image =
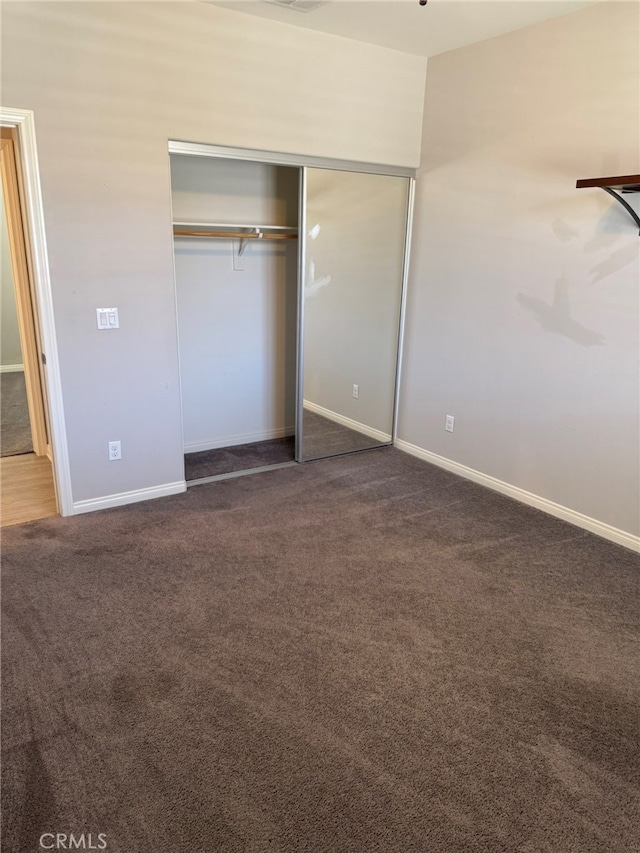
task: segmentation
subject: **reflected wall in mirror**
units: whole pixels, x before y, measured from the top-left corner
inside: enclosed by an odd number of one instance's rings
[[[298,461],[306,461],[379,446],[392,442],[409,185],[409,178],[324,169],[306,168],[303,204],[305,226],[302,334],[302,411]]]
[[[28,407],[23,358],[19,330],[19,326],[4,197],[3,191],[0,195],[0,404],[0,457],[31,453],[33,449]]]

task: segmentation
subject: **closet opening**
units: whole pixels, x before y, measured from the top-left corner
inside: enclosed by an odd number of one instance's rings
[[[251,161],[171,154],[171,182],[185,473],[188,485],[295,464],[297,295],[298,285],[298,204],[300,173],[298,168]]]
[[[401,347],[415,173],[406,168],[169,141],[185,472],[187,486],[392,445],[395,437]]]

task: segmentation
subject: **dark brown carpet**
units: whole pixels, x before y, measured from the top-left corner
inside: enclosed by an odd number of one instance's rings
[[[304,851],[334,853],[630,853],[639,849],[638,693],[640,560],[637,555],[397,451],[388,448],[193,488],[183,495],[68,519],[52,518],[3,531],[3,853],[36,853],[43,832],[105,833],[108,853],[250,853]]]
[[[187,454],[185,454],[185,479],[188,481],[260,467],[294,461],[295,457],[295,436],[287,437]]]
[[[288,437],[185,454],[185,479],[189,482],[208,477],[294,461],[295,457],[295,436]],[[331,421],[313,412],[305,410],[303,417],[303,442],[305,459],[314,459],[337,454],[343,454],[370,448],[379,444],[375,439]]]
[[[4,457],[29,453],[33,451],[24,373],[19,372],[0,373],[0,456]]]

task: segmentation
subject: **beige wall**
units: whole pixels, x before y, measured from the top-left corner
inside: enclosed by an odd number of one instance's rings
[[[425,61],[396,52],[262,20],[202,3],[6,3],[2,8],[3,102],[15,108],[34,109],[71,466],[73,499],[79,501],[176,482],[183,478],[181,428],[167,142],[168,138],[411,166],[418,165]],[[119,307],[120,330],[97,332],[95,307]],[[107,461],[107,441],[121,439],[123,460],[114,464]]]
[[[422,161],[419,174],[398,437],[419,447],[628,532],[639,533],[639,244],[637,228],[621,207],[600,190],[575,190],[577,178],[640,172],[639,5],[606,3],[431,59],[427,78]],[[456,416],[455,433],[444,432],[445,414]]]

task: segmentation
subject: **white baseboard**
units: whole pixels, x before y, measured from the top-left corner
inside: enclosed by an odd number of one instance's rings
[[[273,439],[291,436],[295,434],[295,429],[292,425],[291,427],[278,428],[257,433],[229,437],[221,439],[209,440],[201,442],[184,443],[184,453],[192,453],[246,444]]]
[[[480,472],[402,440],[396,440],[395,446],[401,450],[444,469],[529,505],[611,541],[640,553],[640,537],[619,529],[578,512]]]
[[[0,373],[24,372],[24,364],[9,364],[7,365],[0,365]]]
[[[109,508],[181,493],[187,490],[185,480],[158,486],[109,495],[104,497],[73,502],[73,514],[75,515]]]
[[[312,402],[304,399],[303,407],[330,420],[375,439],[380,442],[387,443],[391,442],[391,435],[378,430],[332,411]]]

